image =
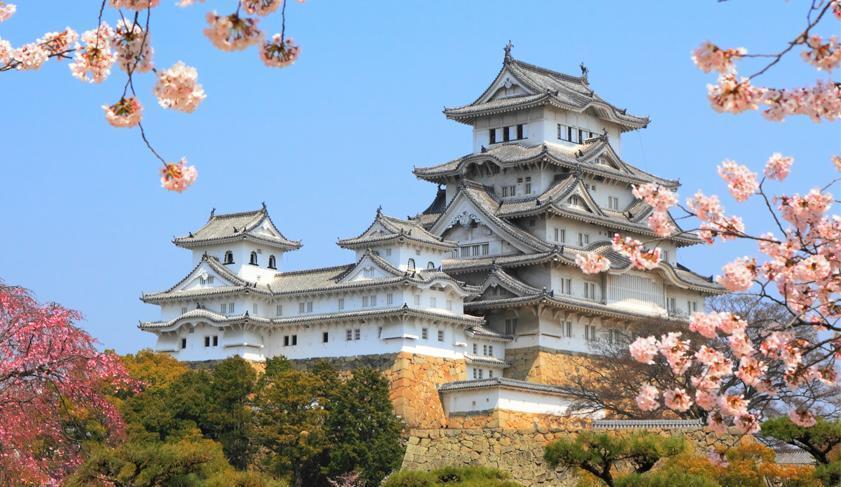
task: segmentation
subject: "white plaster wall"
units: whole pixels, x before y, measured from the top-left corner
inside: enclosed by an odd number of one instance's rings
[[[483,118],[476,121],[473,127],[473,153],[480,153],[482,146],[488,148],[492,147],[489,141],[489,129],[524,124],[524,134],[525,140],[519,140],[518,143],[525,145],[535,145],[540,144],[544,140],[542,116],[541,109],[533,109],[526,111],[513,112],[507,114],[488,117]],[[497,139],[502,142],[501,135]],[[517,134],[512,134],[512,138],[516,135]]]
[[[545,141],[575,146],[579,145],[570,142],[562,141],[557,137],[557,124],[563,124],[581,128],[592,132],[597,135],[601,135],[604,129],[607,129],[608,141],[617,153],[620,154],[621,147],[620,130],[618,125],[605,121],[586,113],[579,113],[558,109],[551,107],[545,107],[543,115],[544,131]]]
[[[476,390],[446,391],[441,393],[443,406],[447,414],[469,413],[479,411],[506,410],[537,414],[565,415],[570,405],[569,401],[556,395],[536,392],[522,391],[499,388],[485,388]]]

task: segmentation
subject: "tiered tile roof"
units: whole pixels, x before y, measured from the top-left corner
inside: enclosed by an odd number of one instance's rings
[[[579,113],[587,111],[594,113],[597,117],[617,124],[624,130],[632,130],[645,127],[649,122],[649,118],[631,115],[624,109],[617,108],[600,97],[589,86],[589,82],[586,76],[577,77],[544,68],[518,60],[506,54],[502,68],[495,79],[483,93],[471,104],[454,108],[447,108],[443,111],[448,118],[465,123],[470,123],[478,117],[493,115],[540,106],[550,106]],[[498,99],[489,99],[494,94],[490,91],[507,72],[530,93],[524,95]]]
[[[216,215],[214,210],[206,224],[194,232],[190,233],[186,236],[177,237],[172,241],[177,246],[187,248],[194,248],[243,240],[258,242],[283,250],[295,250],[302,246],[301,242],[287,239],[277,228],[271,220],[265,205],[260,210]],[[267,219],[270,223],[270,227],[277,235],[269,235],[265,233],[252,232],[263,224]]]
[[[455,242],[448,241],[436,236],[429,232],[418,222],[414,220],[405,220],[385,215],[378,209],[374,220],[364,232],[356,237],[338,240],[338,245],[343,248],[352,249],[369,248],[398,243],[412,243],[441,250],[452,250],[458,246]]]

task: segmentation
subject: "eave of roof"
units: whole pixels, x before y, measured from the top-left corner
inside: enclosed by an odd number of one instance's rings
[[[261,209],[252,211],[216,215],[212,212],[208,222],[195,232],[191,232],[188,236],[177,237],[172,240],[175,245],[184,248],[199,248],[205,246],[216,245],[243,240],[267,245],[284,250],[295,250],[302,246],[301,242],[287,239],[273,222],[264,204]],[[253,235],[249,233],[262,222],[266,218],[280,237],[263,236]],[[219,235],[219,231],[231,226],[232,234]]]
[[[341,321],[352,319],[368,319],[394,317],[411,317],[427,319],[440,322],[456,324],[468,327],[480,325],[485,322],[483,318],[466,315],[456,315],[416,309],[404,305],[400,307],[388,308],[360,311],[353,311],[338,313],[303,315],[285,318],[265,318],[251,315],[247,312],[234,316],[227,316],[207,310],[192,310],[172,320],[155,322],[141,322],[138,327],[144,330],[157,330],[162,331],[169,328],[177,328],[182,322],[204,320],[214,324],[226,326],[246,323],[270,326],[297,325],[315,322],[322,323]]]
[[[561,387],[506,378],[500,377],[495,378],[474,380],[456,381],[439,385],[438,388],[439,393],[447,393],[465,390],[470,390],[490,388],[499,388],[525,391],[556,395],[568,395],[567,389]]]

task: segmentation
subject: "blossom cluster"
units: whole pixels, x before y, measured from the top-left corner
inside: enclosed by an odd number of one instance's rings
[[[251,45],[260,42],[262,35],[261,31],[256,27],[260,19],[252,18],[245,18],[241,17],[236,13],[229,15],[219,16],[215,11],[207,13],[206,18],[209,25],[204,31],[204,33],[214,46],[224,51],[237,51],[245,49]]]
[[[16,10],[16,6],[13,4],[8,4],[0,0],[0,22],[4,22],[13,16]]]
[[[629,259],[632,266],[637,269],[644,270],[648,270],[656,268],[660,262],[661,258],[661,252],[659,248],[650,249],[646,249],[641,241],[628,237],[622,238],[620,234],[615,234],[612,240],[612,248],[621,255]]]
[[[84,45],[76,44],[74,60],[69,66],[74,77],[92,83],[101,83],[110,75],[111,67],[116,60],[116,56],[112,49],[112,39],[114,32],[107,23],[103,23],[96,29],[84,32],[80,37]]]
[[[161,171],[161,183],[164,188],[171,191],[182,192],[195,182],[198,174],[195,167],[186,165],[186,159],[182,158],[178,163],[167,163]]]
[[[197,70],[179,61],[170,68],[162,71],[158,75],[158,79],[154,89],[154,93],[161,107],[189,113],[194,111],[206,97],[204,90],[197,80],[198,76]]]
[[[596,274],[610,270],[610,261],[605,257],[601,255],[593,253],[589,253],[585,254],[580,254],[576,255],[575,261],[584,274]]]
[[[128,72],[149,72],[153,67],[152,59],[153,53],[153,49],[151,45],[151,38],[150,34],[144,32],[143,28],[137,23],[120,19],[114,31],[113,43],[116,51],[117,61],[122,70]]]
[[[300,55],[300,48],[291,37],[283,38],[277,34],[272,37],[271,41],[262,43],[260,50],[260,56],[266,66],[271,67],[285,67],[294,63]]]
[[[808,37],[806,43],[810,49],[802,53],[802,57],[810,64],[814,66],[819,70],[830,71],[837,67],[841,61],[841,47],[836,36],[831,36],[825,43],[819,35],[813,35]]]
[[[737,201],[742,202],[746,200],[758,190],[759,184],[755,173],[749,170],[746,166],[738,164],[730,160],[725,160],[718,168],[719,175],[727,182],[730,193]]]
[[[710,42],[703,42],[693,53],[692,60],[700,69],[706,73],[713,71],[717,71],[721,73],[727,73],[734,70],[734,61],[744,56],[748,52],[743,48],[737,48],[723,49]]]
[[[677,203],[677,196],[673,191],[655,183],[647,183],[642,185],[632,187],[632,192],[635,197],[644,200],[653,210],[647,220],[649,226],[656,235],[660,237],[666,237],[674,233],[676,229],[669,215],[668,210]]]
[[[122,98],[116,103],[109,106],[105,105],[102,107],[105,111],[106,119],[111,126],[118,127],[128,128],[136,126],[140,123],[142,115],[142,106],[133,96],[128,98]]]

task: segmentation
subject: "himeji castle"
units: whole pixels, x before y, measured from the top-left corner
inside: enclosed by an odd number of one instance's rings
[[[647,127],[649,120],[608,103],[591,89],[584,66],[580,76],[571,76],[514,59],[507,46],[501,70],[477,99],[468,105],[443,110],[446,118],[472,126],[472,151],[446,163],[414,168],[415,177],[439,185],[433,202],[413,219],[398,219],[377,210],[370,225],[358,235],[337,242],[355,256],[347,265],[295,271],[278,268],[283,253],[301,249],[300,242],[286,238],[264,207],[246,213],[212,214],[204,225],[172,243],[192,252],[192,271],[165,291],[141,295],[144,302],[161,306],[160,320],[140,323],[140,328],[157,336],[156,349],[185,361],[217,360],[236,355],[255,361],[282,355],[291,360],[377,358],[391,380],[395,408],[414,427],[446,423],[448,418],[495,411],[540,415],[564,415],[569,404],[563,390],[564,368],[571,357],[597,356],[600,345],[644,322],[685,323],[690,313],[703,309],[706,297],[724,292],[716,283],[679,263],[680,248],[701,242],[695,235],[678,231],[672,238],[658,239],[645,224],[652,208],[632,195],[632,185],[654,182],[674,190],[679,182],[656,176],[621,159],[622,134]],[[659,245],[663,260],[653,271],[639,271],[612,249],[611,240],[616,233]],[[596,275],[583,274],[575,264],[576,255],[599,253],[611,260],[610,270]]]

